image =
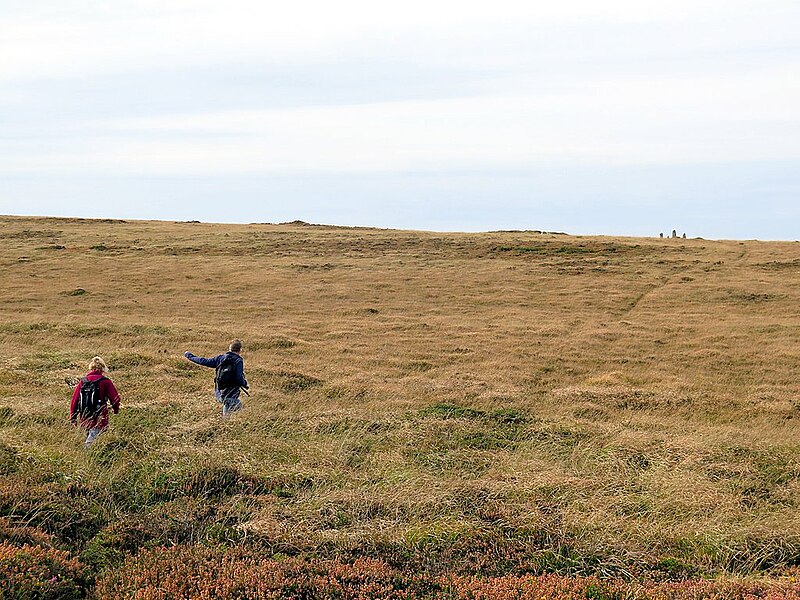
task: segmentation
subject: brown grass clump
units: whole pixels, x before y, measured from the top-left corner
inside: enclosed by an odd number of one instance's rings
[[[370,557],[401,571],[495,577],[545,574],[678,580],[706,576],[781,576],[800,565],[798,426],[800,422],[800,319],[797,315],[800,251],[794,243],[575,237],[535,232],[455,234],[281,225],[224,225],[2,217],[0,309],[0,512],[9,544],[69,549],[96,575],[160,544],[217,545],[332,561]],[[65,420],[70,389],[93,355],[104,356],[123,398],[123,409],[88,453]],[[212,392],[212,373],[185,361],[182,351],[216,355],[234,336],[242,339],[251,394],[242,413],[222,422]]]

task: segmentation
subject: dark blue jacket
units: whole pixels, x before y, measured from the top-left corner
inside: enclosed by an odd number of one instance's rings
[[[248,388],[248,385],[244,375],[243,366],[243,360],[240,355],[232,352],[224,353],[212,358],[205,358],[196,356],[190,352],[185,352],[185,357],[197,364],[207,367],[216,369],[225,358],[230,355],[234,358],[234,365],[236,380],[237,382],[234,387],[221,389],[215,387],[215,395],[220,400],[232,400],[240,398],[240,387]]]

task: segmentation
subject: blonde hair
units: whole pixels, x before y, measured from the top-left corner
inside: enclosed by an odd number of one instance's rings
[[[96,356],[91,359],[89,366],[89,370],[96,370],[102,372],[107,372],[108,368],[104,360],[100,356]]]

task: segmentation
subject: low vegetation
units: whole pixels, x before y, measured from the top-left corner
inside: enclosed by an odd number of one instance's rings
[[[453,234],[263,224],[225,225],[2,217],[0,331],[0,587],[0,598],[237,597],[270,598],[797,598],[800,567],[800,381],[797,244],[673,239],[587,238],[537,232]],[[88,452],[65,417],[71,390],[94,354],[105,356],[123,398],[123,410]],[[243,412],[221,422],[210,372],[181,358],[184,349],[206,356],[221,352],[231,337],[241,337],[252,394]]]

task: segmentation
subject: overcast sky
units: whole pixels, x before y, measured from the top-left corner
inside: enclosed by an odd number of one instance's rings
[[[126,2],[1,0],[0,5],[0,213],[250,222],[290,220],[439,230],[542,229],[580,233],[654,235],[674,228],[691,236],[800,240],[800,4],[794,0],[603,0],[455,2],[304,2],[141,0]]]

